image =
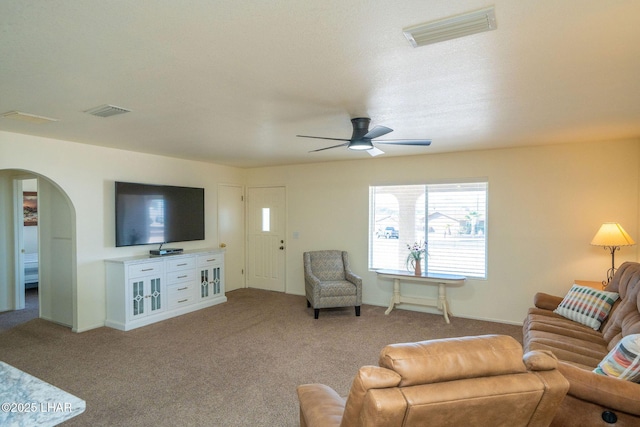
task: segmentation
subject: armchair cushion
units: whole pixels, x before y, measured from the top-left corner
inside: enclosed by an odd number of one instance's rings
[[[512,337],[487,335],[488,336],[452,338],[411,343],[394,344],[386,346],[382,351],[380,356],[379,365],[398,372],[402,377],[401,386],[450,381],[468,378],[526,372],[526,368],[522,360],[523,354],[521,345]]]
[[[340,281],[328,281],[322,282],[322,286],[320,288],[320,297],[338,297],[345,296],[354,295],[355,293],[354,285],[350,282],[344,280]]]
[[[323,282],[332,281],[345,281],[345,270],[342,258],[341,253],[334,254],[333,251],[317,251],[319,252],[310,258],[310,268],[316,278]]]

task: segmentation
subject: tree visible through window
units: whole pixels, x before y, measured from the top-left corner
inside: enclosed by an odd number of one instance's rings
[[[459,183],[416,185],[382,186],[370,187],[370,224],[369,269],[406,269],[407,246],[417,242],[427,242],[427,255],[423,261],[423,271],[430,273],[458,274],[473,277],[486,278],[486,244],[487,182],[467,182]]]

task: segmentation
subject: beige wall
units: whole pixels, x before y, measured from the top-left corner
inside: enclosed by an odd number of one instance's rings
[[[286,284],[288,293],[304,295],[302,256],[303,251],[332,248],[349,250],[353,269],[364,277],[363,301],[368,304],[387,305],[391,295],[392,282],[377,279],[376,274],[367,270],[368,222],[368,189],[369,185],[424,183],[435,183],[453,179],[487,177],[489,184],[488,226],[488,276],[486,280],[470,280],[462,287],[449,289],[450,302],[454,315],[518,323],[522,321],[535,293],[541,291],[563,295],[575,279],[602,280],[610,263],[610,256],[602,249],[588,244],[602,222],[618,221],[638,241],[638,212],[640,141],[624,141],[495,150],[397,158],[368,158],[364,160],[252,169],[247,171],[247,186],[286,185],[288,199]],[[435,287],[408,286],[407,291],[414,296],[436,297]],[[625,260],[637,260],[637,248],[624,248],[616,254],[616,266]],[[299,239],[292,239],[295,231]]]
[[[216,191],[219,183],[255,186],[280,185],[287,187],[287,233],[286,286],[289,293],[304,295],[302,252],[315,249],[342,248],[350,252],[354,269],[364,277],[364,303],[387,306],[391,295],[391,282],[377,280],[375,273],[367,271],[368,189],[369,185],[438,182],[451,179],[486,177],[489,183],[488,248],[488,280],[470,280],[462,287],[449,290],[453,315],[520,323],[535,292],[541,290],[561,295],[570,287],[572,279],[602,280],[611,258],[600,248],[588,245],[601,222],[619,221],[636,240],[640,240],[638,220],[640,141],[634,140],[418,156],[402,158],[368,158],[364,160],[250,169],[246,170],[4,132],[0,132],[0,170],[27,170],[44,176],[57,184],[72,202],[76,219],[77,287],[77,331],[103,326],[105,315],[104,259],[146,253],[150,247],[114,248],[113,182],[117,180],[204,187],[206,191],[206,241],[182,244],[185,249],[217,246],[216,213]],[[616,264],[637,258],[637,248],[622,248],[616,256]],[[415,295],[433,296],[433,288],[415,286],[408,290]],[[12,256],[4,250],[0,257],[8,260]]]
[[[206,219],[206,240],[181,244],[186,249],[191,249],[217,246],[216,214],[217,210],[217,187],[219,183],[244,184],[244,170],[199,162],[182,160],[17,134],[0,132],[0,170],[27,170],[45,177],[57,184],[72,202],[76,219],[77,287],[77,322],[76,329],[80,331],[102,326],[105,319],[105,282],[104,259],[147,253],[150,247],[144,246],[125,248],[115,248],[114,215],[114,180],[125,181],[205,187]],[[5,250],[0,257],[8,256]]]

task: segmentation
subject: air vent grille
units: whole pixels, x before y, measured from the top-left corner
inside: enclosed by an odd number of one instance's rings
[[[494,7],[488,8],[418,25],[403,29],[403,33],[409,42],[414,48],[417,47],[440,42],[491,30],[497,29]]]
[[[130,110],[112,105],[104,105],[97,107],[84,111],[87,113],[95,116],[102,117],[109,117],[115,115],[127,113],[131,111]]]
[[[4,118],[39,124],[59,121],[56,119],[17,111],[8,111],[10,112],[3,113],[2,116]]]

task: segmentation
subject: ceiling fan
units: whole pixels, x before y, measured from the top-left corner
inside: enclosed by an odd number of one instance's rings
[[[373,145],[373,140],[389,133],[394,130],[384,126],[375,126],[371,131],[367,130],[371,119],[362,117],[351,119],[353,129],[353,133],[350,139],[322,137],[303,135],[295,135],[298,137],[320,139],[342,141],[347,141],[343,143],[315,150],[309,152],[316,152],[345,146],[353,150],[365,150],[372,156],[376,156],[385,153]],[[404,145],[421,146],[429,146],[432,140],[422,139],[394,139],[392,140],[375,140],[376,144]]]

